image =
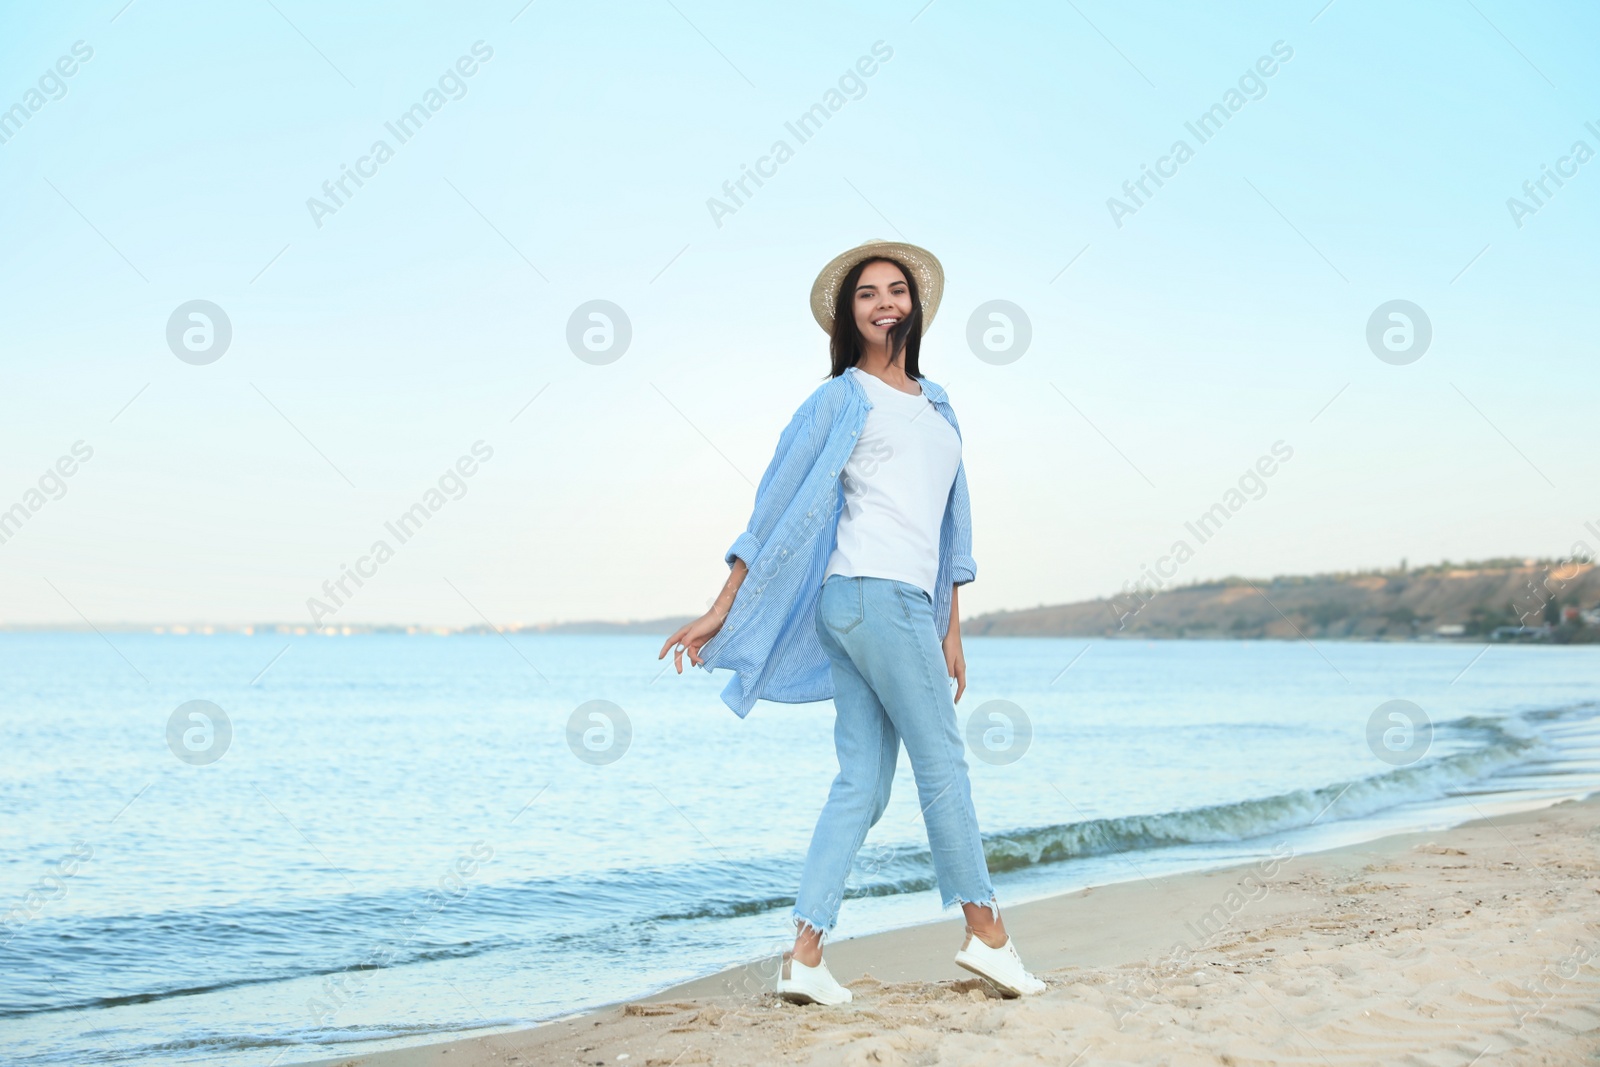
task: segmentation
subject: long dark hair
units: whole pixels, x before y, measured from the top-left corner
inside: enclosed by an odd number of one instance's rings
[[[863,260],[845,275],[835,295],[833,328],[830,343],[832,365],[830,377],[837,377],[859,362],[863,355],[863,340],[856,325],[854,311],[854,293],[866,266],[874,262],[888,262],[899,268],[907,285],[911,303],[911,313],[889,331],[890,362],[903,355],[905,373],[911,378],[920,378],[919,355],[923,316],[922,306],[913,273],[897,260],[879,256]]]

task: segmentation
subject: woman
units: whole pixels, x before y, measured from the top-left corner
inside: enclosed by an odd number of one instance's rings
[[[674,646],[678,673],[686,650],[694,666],[735,670],[722,698],[742,718],[758,698],[794,703],[834,698],[839,769],[813,834],[792,916],[798,931],[792,952],[785,952],[776,992],[796,1003],[838,1004],[853,999],[822,963],[822,936],[835,927],[848,873],[867,832],[885,810],[902,740],[910,756],[943,904],[962,903],[967,937],[955,961],[1011,996],[1039,993],[1045,984],[1027,972],[1001,921],[985,860],[954,708],[966,686],[956,588],[976,577],[959,427],[942,389],[919,374],[920,341],[942,298],[943,271],[935,256],[912,244],[872,241],[843,253],[823,268],[812,288],[812,313],[831,338],[832,372],[795,413],[759,486],[750,524],[725,555],[731,575],[710,611],[670,636],[657,659]]]

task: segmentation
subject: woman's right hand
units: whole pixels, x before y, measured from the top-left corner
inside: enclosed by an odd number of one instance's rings
[[[671,646],[678,645],[674,655],[677,673],[682,674],[683,670],[682,662],[684,653],[688,652],[692,664],[699,666],[703,661],[699,654],[702,646],[720,631],[726,616],[714,609],[693,621],[686,624],[668,638],[657,659],[664,658]]]

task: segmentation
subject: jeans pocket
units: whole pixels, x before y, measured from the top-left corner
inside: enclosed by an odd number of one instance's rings
[[[900,605],[907,621],[918,626],[924,621],[932,626],[932,601],[926,591],[912,583],[896,580],[893,584],[894,594]]]
[[[927,591],[912,583],[897,580],[896,587],[902,598],[912,604],[919,600],[924,605],[931,609],[933,602],[932,598]]]
[[[831,576],[824,584],[819,606],[819,617],[828,628],[837,634],[847,634],[864,620],[864,599],[863,582],[857,577]]]

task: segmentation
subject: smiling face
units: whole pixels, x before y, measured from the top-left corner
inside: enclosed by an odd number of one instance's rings
[[[852,298],[853,315],[857,329],[864,340],[872,347],[885,345],[889,329],[909,317],[912,310],[912,300],[904,274],[895,263],[884,261],[875,261],[867,264],[863,269]]]

